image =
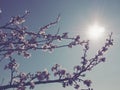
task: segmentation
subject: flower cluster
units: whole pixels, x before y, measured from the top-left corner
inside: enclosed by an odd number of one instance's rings
[[[51,44],[53,43],[47,43],[45,44],[40,48],[44,49],[42,50],[46,52],[47,51],[51,52],[50,53],[54,51],[54,49],[58,46]]]
[[[50,69],[54,72],[54,76],[59,76],[59,78],[65,78],[66,74],[67,74],[66,69],[61,66],[62,65],[56,64]]]
[[[45,70],[41,72],[39,70],[36,74],[36,77],[39,81],[44,80],[49,80],[49,75],[50,75],[47,69],[45,69]]]
[[[83,81],[82,82],[84,81],[81,79],[79,79],[79,75],[80,77],[79,72],[81,72],[81,67],[78,65],[74,67],[75,72],[73,73],[72,74],[67,72],[66,69],[62,68],[62,66],[58,64],[56,64],[50,69],[54,72],[54,76],[58,76],[60,80],[61,79],[65,79],[62,83],[62,85],[64,88],[68,86],[73,86],[73,84],[75,89],[79,89],[80,87],[79,82]]]
[[[75,73],[76,72],[80,72],[81,70],[81,69],[80,65],[78,65],[74,66]]]
[[[4,42],[5,40],[6,42],[6,36],[7,36],[5,32],[2,32],[4,31],[0,29],[0,43]]]
[[[25,19],[19,16],[18,16],[11,18],[10,22],[13,24],[18,25],[23,23],[24,21],[25,23]]]
[[[15,71],[17,71],[18,67],[19,69],[19,64],[17,63],[15,59],[11,60],[7,65],[6,64],[4,68],[5,70],[8,69]]]
[[[26,88],[25,84],[27,83],[25,82],[29,82],[30,86],[30,89],[33,89],[35,86],[35,84],[33,80],[32,79],[34,78],[33,74],[27,73],[29,74],[22,72],[19,73],[19,74],[12,79],[13,85],[18,85],[17,90],[25,90]]]
[[[18,85],[18,90],[23,90],[21,89],[25,90],[26,87],[24,86],[25,82],[27,79],[28,78],[26,73],[22,72],[18,75],[18,79],[16,78],[13,79],[13,84],[18,84],[19,86]]]
[[[73,48],[71,47],[77,45],[81,43],[80,40],[80,36],[78,34],[75,38],[73,38],[74,41],[70,42],[72,43],[69,43],[68,47],[71,48]]]

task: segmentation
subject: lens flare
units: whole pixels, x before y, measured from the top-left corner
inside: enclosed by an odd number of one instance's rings
[[[98,38],[102,37],[103,33],[104,35],[105,29],[105,28],[97,24],[96,24],[89,26],[88,31],[89,40],[90,39],[100,39]]]

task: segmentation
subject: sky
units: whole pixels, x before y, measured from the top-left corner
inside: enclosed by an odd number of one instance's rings
[[[92,71],[87,74],[88,79],[91,79],[93,83],[92,84],[92,88],[94,88],[94,90],[119,90],[120,88],[119,82],[120,80],[119,75],[120,77],[120,58],[119,54],[120,44],[120,30],[119,32],[120,26],[120,0],[0,0],[0,8],[2,12],[0,15],[0,26],[4,24],[9,20],[11,16],[19,15],[23,14],[25,10],[29,10],[30,14],[26,19],[25,25],[29,26],[29,30],[37,32],[39,28],[55,20],[59,13],[61,15],[61,19],[59,23],[54,27],[50,29],[51,30],[47,32],[53,33],[57,32],[57,28],[60,27],[60,33],[67,32],[69,32],[71,36],[80,35],[82,39],[88,39],[87,30],[89,25],[91,25],[96,22],[105,27],[105,32],[104,36],[103,36],[97,40],[90,40],[90,49],[88,53],[89,58],[90,57],[94,56],[98,49],[104,45],[104,42],[107,37],[109,33],[113,32],[114,44],[110,49],[105,55],[107,59],[107,61],[106,62],[95,67]],[[19,56],[16,56],[21,65],[20,70],[23,72],[35,72],[39,70],[43,70],[44,68],[48,68],[50,71],[50,67],[55,64],[58,63],[62,65],[64,67],[71,71],[73,66],[79,63],[82,53],[82,49],[79,47],[75,47],[71,49],[66,48],[56,49],[52,54],[39,51],[35,52],[30,52],[32,53],[32,57],[28,60],[23,60],[25,59]],[[59,84],[48,84],[44,85],[37,85],[34,90],[40,90],[38,89],[45,90],[73,90],[73,87],[64,88]],[[2,70],[2,65],[3,65],[7,62],[3,62],[0,67],[0,72],[3,72],[0,77],[0,81],[2,77],[3,76],[7,76],[7,72]]]

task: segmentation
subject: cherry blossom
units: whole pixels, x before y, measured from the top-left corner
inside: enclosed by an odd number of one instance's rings
[[[0,26],[0,62],[5,60],[9,60],[8,61],[4,68],[7,72],[8,69],[10,72],[10,77],[9,84],[1,85],[0,86],[0,90],[5,90],[11,88],[15,88],[18,90],[25,90],[28,85],[30,89],[34,89],[36,84],[41,84],[58,83],[62,84],[63,87],[72,86],[77,90],[82,88],[81,83],[85,85],[88,89],[89,90],[92,82],[91,80],[86,79],[86,72],[90,71],[98,64],[102,62],[105,62],[106,58],[104,55],[105,52],[108,51],[109,47],[113,45],[112,33],[110,34],[106,40],[105,44],[97,52],[92,58],[88,58],[87,56],[87,52],[88,52],[90,48],[89,45],[90,40],[81,40],[80,35],[78,35],[71,37],[69,36],[68,32],[63,32],[65,33],[60,34],[58,29],[57,33],[53,34],[48,33],[47,31],[51,26],[55,25],[59,22],[60,18],[60,14],[56,19],[56,20],[40,28],[37,32],[37,30],[33,31],[35,32],[27,30],[30,29],[22,23],[24,23],[27,21],[25,18],[30,12],[29,11],[25,11],[24,15],[18,15],[11,18],[10,22],[2,26]],[[67,47],[72,48],[79,45],[83,48],[83,54],[82,56],[79,64],[73,67],[73,71],[69,72],[69,68],[68,70],[62,66],[58,64],[56,64],[51,67],[51,71],[46,70],[48,69],[41,70],[37,70],[36,73],[25,72],[23,71],[19,71],[20,66],[19,61],[20,60],[16,60],[15,56],[18,55],[28,59],[32,56],[32,52],[29,52],[32,50],[33,52],[39,50],[50,52],[50,53],[54,51],[55,53],[55,49],[59,48],[63,48]],[[60,43],[57,42],[59,39]],[[1,8],[0,10],[0,14],[1,12]]]

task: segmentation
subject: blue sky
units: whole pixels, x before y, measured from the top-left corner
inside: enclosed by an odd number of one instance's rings
[[[120,88],[119,82],[120,80],[119,75],[120,77],[120,59],[119,55],[120,43],[120,30],[119,32],[120,26],[120,0],[0,0],[0,7],[2,11],[2,13],[0,16],[0,25],[2,25],[9,20],[11,16],[14,16],[19,14],[23,14],[25,10],[29,10],[30,11],[30,15],[26,18],[26,23],[25,23],[29,28],[29,30],[34,31],[38,31],[39,28],[49,23],[50,22],[54,21],[59,13],[61,14],[61,19],[59,23],[54,27],[50,29],[52,31],[47,31],[51,33],[56,33],[58,27],[60,27],[60,33],[64,32],[68,32],[73,36],[79,33],[82,38],[83,39],[87,39],[87,27],[91,24],[92,24],[96,21],[102,25],[106,28],[106,32],[105,36],[100,39],[96,41],[90,41],[90,46],[89,57],[92,57],[97,51],[104,43],[105,38],[106,38],[108,33],[113,32],[114,43],[116,43],[114,45],[105,56],[106,56],[107,60],[106,62],[97,66],[92,70],[94,71],[89,72],[87,77],[93,81],[92,86],[95,90],[119,90]],[[25,58],[20,57],[16,57],[21,64],[20,70],[24,72],[35,72],[38,70],[42,70],[45,68],[49,68],[56,63],[60,64],[66,68],[71,71],[72,67],[80,62],[80,57],[81,59],[82,52],[80,47],[75,47],[71,49],[66,48],[58,49],[56,49],[53,54],[45,53],[40,51],[36,52],[32,52],[32,57],[28,60],[22,60]],[[40,85],[35,88],[35,90],[41,89],[42,90],[49,90],[47,89],[54,90],[73,90],[72,86],[67,88],[62,88],[61,84],[51,84],[49,85]],[[2,65],[1,63],[0,70],[3,71],[2,68],[1,70]],[[7,74],[4,70],[3,75]]]

